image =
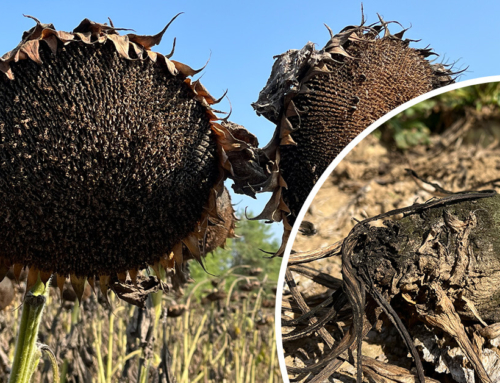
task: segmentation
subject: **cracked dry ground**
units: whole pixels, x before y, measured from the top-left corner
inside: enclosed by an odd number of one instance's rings
[[[479,184],[500,178],[500,150],[496,142],[487,147],[460,143],[441,151],[426,147],[417,147],[405,153],[389,151],[373,136],[368,136],[341,162],[316,195],[305,217],[316,226],[317,232],[314,236],[297,235],[293,248],[297,252],[313,250],[330,245],[345,238],[356,223],[355,219],[361,220],[395,209],[426,201],[435,196],[429,186],[421,188],[404,169],[411,168],[422,178],[440,185],[444,188],[455,192],[476,188]],[[441,382],[476,382],[473,371],[457,344],[437,330],[433,332],[423,324],[418,324],[411,330],[411,334],[427,369],[431,363],[436,373],[434,378]],[[397,330],[385,317],[383,323],[377,330],[371,330],[363,340],[363,354],[379,361],[402,367],[414,371],[414,364]],[[321,357],[328,347],[316,332],[305,340],[300,340],[284,343],[286,364],[290,366],[302,367]],[[493,382],[500,381],[500,337],[482,341],[483,353],[482,360]],[[329,295],[327,289],[298,274],[293,273],[301,294],[312,307]],[[341,259],[337,256],[310,263],[305,265],[341,280]],[[329,378],[328,382],[355,382],[356,368],[345,361],[340,369]],[[329,323],[326,327],[335,340],[339,340],[350,324],[350,319],[343,322],[341,317],[337,323]],[[286,286],[283,301],[284,314],[291,320],[289,293]],[[312,377],[299,377],[298,381],[308,381]],[[292,329],[284,327],[282,333],[287,334]],[[380,380],[390,382],[401,380]],[[343,356],[348,359],[347,351]],[[489,185],[482,189],[493,187]]]

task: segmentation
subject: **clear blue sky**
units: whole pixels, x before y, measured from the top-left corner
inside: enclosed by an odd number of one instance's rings
[[[256,100],[270,73],[274,56],[290,49],[300,49],[310,40],[322,48],[330,36],[322,23],[327,23],[335,33],[347,25],[358,24],[361,18],[360,2],[328,0],[322,1],[235,1],[153,1],[102,1],[88,0],[76,2],[60,1],[11,1],[2,6],[0,17],[0,55],[14,48],[21,39],[22,32],[35,25],[31,19],[24,18],[22,14],[33,15],[45,23],[53,23],[57,29],[71,31],[84,17],[99,22],[106,22],[109,16],[117,27],[132,28],[139,34],[155,34],[178,12],[185,12],[170,27],[156,51],[166,53],[170,52],[173,37],[178,37],[174,59],[196,68],[203,67],[211,53],[211,61],[204,71],[202,81],[214,96],[220,96],[227,88],[233,111],[231,119],[255,133],[263,146],[270,138],[275,127],[262,117],[256,116],[250,104]],[[494,1],[386,1],[363,1],[365,14],[369,23],[377,21],[377,11],[386,21],[397,20],[405,27],[413,26],[404,37],[422,40],[412,44],[413,48],[431,46],[446,62],[458,61],[457,68],[470,67],[459,80],[500,74],[500,41],[497,28],[500,2]],[[239,202],[239,206],[247,206],[255,213],[263,208],[270,194],[264,194],[255,202],[249,198],[235,195],[232,202]],[[229,111],[229,104],[225,100],[219,107]],[[393,25],[392,30],[398,32],[400,27]]]

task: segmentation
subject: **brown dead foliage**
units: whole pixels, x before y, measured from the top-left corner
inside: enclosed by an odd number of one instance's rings
[[[425,381],[449,381],[450,376],[457,382],[489,382],[498,379],[498,307],[490,299],[499,282],[494,273],[499,268],[490,263],[485,263],[489,249],[478,244],[478,232],[496,225],[486,223],[481,202],[458,215],[458,208],[441,207],[440,219],[421,235],[421,242],[414,245],[413,253],[417,255],[415,266],[398,272],[397,261],[388,262],[388,255],[405,245],[405,237],[398,238],[396,227],[403,215],[400,209],[406,206],[416,208],[415,202],[429,201],[441,188],[455,192],[497,185],[487,182],[498,178],[500,154],[495,142],[486,147],[481,145],[462,145],[456,137],[445,145],[435,145],[433,150],[417,148],[405,154],[389,152],[373,136],[366,139],[346,157],[316,196],[305,219],[312,222],[318,234],[311,237],[298,235],[294,247],[297,252],[290,257],[289,281],[297,284],[296,295],[290,285],[283,302],[284,353],[291,370],[299,380],[319,382],[331,375],[345,383],[356,377],[357,354],[361,349],[363,354],[361,366],[365,379],[371,382],[413,382],[419,379],[413,369],[418,358],[423,361],[423,369],[419,368],[420,380],[425,373]],[[343,261],[340,260],[342,242],[358,221],[396,209],[393,223],[374,223],[364,229],[385,239],[372,246],[364,238],[358,250],[364,248],[367,255],[374,251],[373,258],[353,258],[354,266],[346,270],[345,253]],[[359,315],[363,316],[365,298],[369,308],[374,299],[385,310],[366,312],[365,327],[361,324]],[[344,281],[343,291],[326,283],[321,273]],[[345,290],[358,297],[346,305],[340,298]],[[442,247],[444,234],[453,239],[453,248]],[[292,268],[307,266],[316,272],[308,275]],[[407,330],[405,345],[395,328]],[[406,347],[413,347],[413,361],[407,357]],[[306,319],[324,323],[313,331],[314,322],[306,323]],[[411,168],[425,184],[404,169]],[[359,330],[366,327],[367,318],[374,330]],[[368,274],[361,272],[364,266],[373,272]],[[456,124],[471,124],[463,119]],[[388,239],[392,231],[395,240]],[[362,349],[357,342],[363,340]]]

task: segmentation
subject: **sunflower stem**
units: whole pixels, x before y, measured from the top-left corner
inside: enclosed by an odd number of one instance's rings
[[[73,331],[78,322],[78,319],[80,311],[80,306],[77,301],[76,303],[75,301],[71,314],[71,321],[70,326],[67,331],[69,335]],[[67,375],[69,368],[69,362],[68,358],[65,358],[62,367],[61,366],[60,381],[62,383],[66,383],[67,379]]]
[[[41,280],[39,275],[37,281],[26,294],[23,305],[21,320],[16,345],[14,358],[11,373],[9,379],[9,383],[29,383],[39,361],[41,353],[36,344],[38,333],[40,322],[41,324],[42,315],[49,289],[48,284],[46,286]]]
[[[143,356],[145,364],[146,364],[144,369],[143,364],[140,365],[140,383],[146,383],[147,381],[149,371],[151,367],[152,361],[152,357],[154,354],[154,341],[155,341],[158,328],[158,324],[161,316],[162,310],[162,305],[161,307],[163,292],[164,291],[160,290],[158,292],[150,294],[148,297],[147,305],[148,309],[154,315],[153,322],[150,329],[151,333],[151,349],[149,350],[151,354],[144,352],[145,351],[144,347],[142,357]],[[160,281],[166,278],[166,276],[163,270],[161,270],[159,275],[157,275],[158,280]]]
[[[107,358],[106,379],[106,383],[112,383],[113,359],[113,351],[114,329],[114,316],[111,311],[109,316],[108,339],[108,354]],[[111,303],[113,306],[114,300],[114,295],[111,295]]]

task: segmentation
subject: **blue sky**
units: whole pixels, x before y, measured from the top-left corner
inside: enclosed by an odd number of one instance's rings
[[[361,18],[360,2],[330,0],[326,1],[253,1],[249,2],[227,1],[100,1],[88,0],[79,2],[57,1],[24,1],[9,1],[0,14],[0,55],[14,48],[20,40],[23,32],[33,26],[33,21],[21,15],[33,15],[45,23],[53,23],[57,29],[71,31],[84,17],[99,22],[106,22],[109,16],[117,27],[132,28],[139,34],[154,34],[161,30],[176,13],[185,12],[170,27],[156,51],[164,53],[170,52],[173,38],[177,36],[177,47],[173,58],[196,68],[202,67],[211,55],[210,62],[202,74],[202,82],[214,96],[220,96],[227,88],[233,111],[231,119],[257,135],[262,147],[270,138],[275,127],[262,117],[256,116],[250,104],[256,100],[270,73],[274,56],[290,49],[300,49],[310,40],[322,48],[330,36],[322,23],[327,23],[335,33],[347,25],[358,24]],[[415,47],[431,46],[445,62],[457,62],[457,68],[469,67],[460,80],[500,74],[500,53],[497,23],[500,12],[500,2],[492,1],[467,2],[463,1],[396,1],[363,1],[365,15],[369,23],[377,21],[377,12],[387,21],[397,20],[405,27],[411,27],[404,37],[422,40],[411,45]],[[233,200],[240,207],[248,206],[255,213],[262,209],[269,196],[265,193],[256,200],[236,195]],[[230,107],[225,99],[219,107],[227,112]],[[395,24],[391,29],[396,33],[400,28]]]

